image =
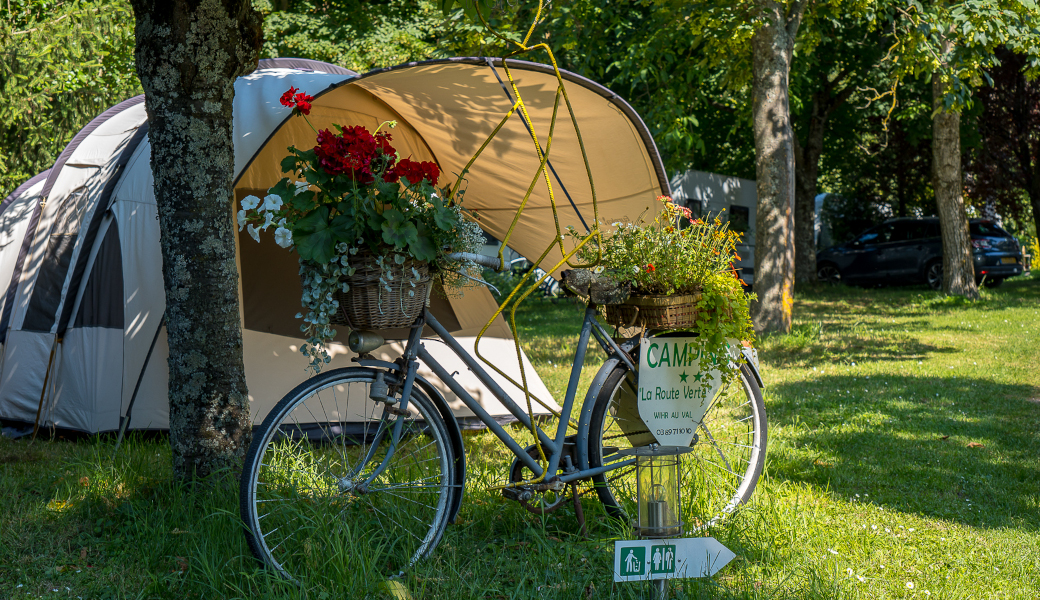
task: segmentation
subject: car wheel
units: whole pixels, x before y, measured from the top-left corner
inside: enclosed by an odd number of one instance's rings
[[[926,283],[934,290],[939,290],[942,288],[943,280],[943,267],[942,262],[937,260],[931,263],[926,267],[925,274]]]
[[[825,264],[817,269],[818,282],[834,285],[841,283],[841,274],[839,270],[836,266],[829,264]]]

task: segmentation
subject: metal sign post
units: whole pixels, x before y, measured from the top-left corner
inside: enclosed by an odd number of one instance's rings
[[[717,368],[705,373],[700,370],[702,346],[696,337],[649,337],[641,339],[638,378],[638,408],[640,417],[657,440],[653,444],[621,452],[636,456],[638,518],[635,524],[640,540],[615,541],[614,582],[656,581],[660,600],[667,598],[667,581],[671,579],[711,576],[733,559],[735,554],[712,537],[682,538],[682,485],[679,465],[683,454],[690,452],[697,441],[696,432],[707,408],[720,387],[721,376]],[[734,357],[711,357],[714,364]]]

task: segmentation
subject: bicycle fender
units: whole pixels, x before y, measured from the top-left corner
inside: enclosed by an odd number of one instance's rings
[[[466,470],[465,465],[465,453],[461,429],[450,407],[440,392],[428,381],[417,373],[414,380],[422,389],[425,394],[432,400],[443,418],[450,438],[455,456],[454,474],[458,492],[454,497],[448,513],[448,522],[453,524],[459,511],[465,487]],[[364,367],[382,368],[400,373],[400,366],[396,363],[372,359],[355,360]]]
[[[765,386],[758,367],[758,360],[757,353],[752,348],[742,347],[742,354],[745,359],[746,365],[754,377],[760,389],[764,390]]]
[[[465,452],[461,429],[450,407],[440,392],[425,379],[417,374],[414,380],[434,402],[444,421],[451,439],[455,457],[454,474],[458,491],[454,496],[448,512],[448,522],[453,524],[460,508],[465,488],[466,471],[465,458]]]
[[[581,412],[579,418],[577,440],[577,456],[580,469],[589,469],[589,428],[595,403],[606,379],[609,375],[621,362],[619,358],[608,358],[603,364],[591,383],[581,407]]]

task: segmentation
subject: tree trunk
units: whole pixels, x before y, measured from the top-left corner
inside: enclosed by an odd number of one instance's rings
[[[963,296],[973,300],[979,298],[979,293],[976,285],[967,215],[962,194],[963,189],[959,130],[960,122],[960,112],[946,112],[942,107],[947,84],[942,81],[940,72],[935,72],[932,79],[934,116],[933,121],[933,181],[940,220],[943,249],[943,291],[948,294]]]
[[[182,478],[201,477],[225,468],[238,469],[250,441],[251,425],[244,370],[232,209],[233,145],[232,118],[235,78],[255,69],[262,40],[261,18],[248,0],[132,0],[136,22],[136,68],[145,93],[150,127],[151,161],[160,227],[169,350],[170,435],[175,475]]]
[[[822,153],[826,122],[830,111],[823,106],[824,100],[814,93],[809,126],[804,146],[798,142],[797,135],[794,139],[795,155],[795,280],[797,285],[812,284],[816,283],[815,198],[817,194],[817,183],[820,157]]]
[[[755,3],[764,22],[753,35],[753,123],[756,157],[757,199],[755,242],[755,269],[754,288],[759,300],[751,305],[751,315],[756,331],[790,331],[793,306],[794,263],[794,236],[795,158],[788,100],[789,75],[794,43],[804,6],[804,2],[795,2],[790,9],[790,16],[785,15],[783,4],[773,1],[765,0]]]
[[[1029,181],[1028,193],[1030,200],[1035,227],[1036,234],[1040,237],[1040,154],[1038,154],[1038,159],[1031,165],[1027,166],[1032,175]],[[1033,257],[1034,261],[1040,260],[1040,257]]]

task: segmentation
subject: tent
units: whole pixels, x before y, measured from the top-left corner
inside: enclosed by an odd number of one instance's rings
[[[166,341],[162,325],[165,305],[157,218],[143,95],[113,106],[79,132],[50,169],[27,182],[0,204],[0,418],[88,432],[134,429],[168,429]],[[281,177],[279,163],[289,145],[312,146],[315,134],[277,100],[291,85],[315,96],[310,119],[318,127],[361,124],[371,128],[395,118],[394,143],[403,156],[436,161],[444,174],[459,172],[513,103],[500,59],[459,58],[403,65],[360,75],[333,65],[301,59],[263,59],[255,72],[236,81],[234,106],[235,196],[261,195]],[[253,418],[257,424],[281,397],[306,377],[298,320],[300,289],[296,257],[265,237],[257,244],[243,232],[237,241],[243,313],[245,368]],[[602,220],[618,219],[656,210],[655,196],[668,193],[668,182],[650,133],[630,106],[607,89],[577,75],[565,74],[596,183]],[[465,204],[480,215],[483,228],[501,240],[538,165],[524,120],[513,117],[467,176]],[[563,224],[583,229],[592,219],[591,193],[573,129],[562,119],[554,134],[550,165]],[[432,299],[431,311],[468,348],[498,306],[486,288],[473,286],[460,298]],[[557,83],[550,66],[509,60],[537,132],[546,130]],[[525,256],[539,256],[555,237],[548,197],[540,185],[519,222],[510,245]],[[431,352],[494,417],[510,421],[512,417],[441,342],[430,341]],[[518,380],[519,369],[509,328],[499,316],[481,343],[481,353]],[[548,391],[523,356],[533,395],[555,405]],[[438,386],[463,424],[473,415],[444,385]],[[352,365],[350,350],[334,342],[330,368]],[[523,391],[501,379],[498,383],[523,405]],[[390,357],[401,345],[392,341],[374,354]]]

